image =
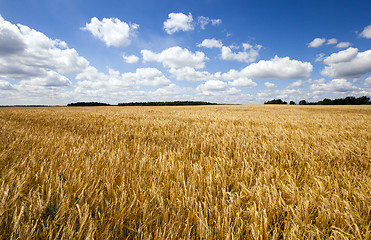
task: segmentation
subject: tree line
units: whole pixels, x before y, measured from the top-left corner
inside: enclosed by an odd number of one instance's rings
[[[110,104],[97,102],[77,102],[75,103],[70,103],[66,105],[68,106],[111,106]]]
[[[180,106],[197,105],[218,105],[215,103],[206,102],[198,101],[174,101],[172,102],[135,102],[123,103],[119,103],[118,106]]]
[[[356,98],[357,97],[350,96],[349,97],[336,99],[333,100],[326,98],[321,101],[315,102],[308,102],[304,100],[299,101],[298,105],[367,105],[371,104],[370,99],[369,97],[364,96]],[[264,104],[288,104],[287,102],[282,100],[283,99],[275,99],[264,102]],[[290,101],[289,104],[292,105],[296,105],[295,101]]]
[[[117,106],[183,106],[202,105],[217,105],[217,103],[206,102],[200,101],[173,101],[171,102],[134,102],[122,103],[118,103]],[[76,103],[70,103],[66,105],[69,106],[116,106],[105,103],[95,102],[78,102]]]

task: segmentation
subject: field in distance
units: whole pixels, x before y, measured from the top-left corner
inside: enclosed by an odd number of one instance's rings
[[[39,239],[218,239],[371,239],[371,165],[370,160],[371,130],[371,106],[284,106],[242,105],[238,106],[145,107],[92,107],[0,108],[0,239]]]

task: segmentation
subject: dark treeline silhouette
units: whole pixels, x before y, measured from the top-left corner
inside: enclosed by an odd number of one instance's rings
[[[364,96],[356,98],[357,97],[350,96],[349,97],[331,100],[326,98],[321,101],[315,102],[308,102],[304,100],[299,101],[299,105],[366,105],[371,104],[370,99],[369,97]],[[263,103],[266,104],[287,104],[287,102],[283,101],[280,99],[275,99]],[[296,105],[295,101],[290,101],[290,105]]]
[[[371,104],[370,99],[369,97],[364,96],[356,98],[357,97],[350,96],[349,97],[336,99],[333,100],[326,98],[321,101],[317,102],[308,102],[305,100],[301,100],[299,103],[299,105],[366,105]]]
[[[268,101],[264,102],[264,104],[287,104],[287,102],[283,101],[280,99],[275,99]]]
[[[138,102],[120,103],[116,106],[180,106],[197,105],[217,105],[217,103],[204,102],[200,101],[175,101],[171,102]],[[76,103],[70,103],[66,105],[69,106],[114,106],[116,105],[111,105],[106,103],[94,102],[78,102]]]
[[[200,101],[174,101],[172,102],[135,102],[123,103],[119,103],[118,106],[182,106],[199,105],[217,105],[217,103],[204,102]]]
[[[68,106],[111,106],[111,105],[106,103],[92,102],[79,102],[75,103],[70,103],[66,105]]]

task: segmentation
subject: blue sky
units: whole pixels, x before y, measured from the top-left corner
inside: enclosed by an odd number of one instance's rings
[[[371,1],[301,1],[297,0],[225,1],[220,0],[174,1],[137,1],[30,0],[0,1],[0,105],[27,104],[39,104],[60,105],[78,101],[96,101],[116,104],[122,102],[149,101],[201,100],[222,103],[260,104],[271,99],[319,101],[325,98],[339,98],[349,96],[371,96]]]

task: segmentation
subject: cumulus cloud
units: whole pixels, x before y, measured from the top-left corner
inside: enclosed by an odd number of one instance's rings
[[[334,79],[329,82],[327,82],[323,79],[322,79],[315,81],[310,87],[313,91],[314,89],[314,94],[322,94],[326,92],[331,92],[344,93],[353,91],[358,89],[358,88],[354,86],[349,82],[345,79]]]
[[[22,86],[31,85],[37,85],[45,87],[61,87],[70,86],[71,82],[64,74],[75,74],[80,72],[89,66],[89,62],[84,58],[78,55],[75,49],[70,49],[65,42],[58,40],[54,40],[49,38],[42,33],[23,25],[19,24],[15,25],[5,20],[0,15],[0,78],[12,80],[21,80]]]
[[[139,28],[139,25],[134,23],[130,25],[124,22],[117,18],[103,18],[101,22],[97,17],[93,17],[90,23],[86,23],[86,26],[80,29],[91,32],[93,36],[97,38],[105,43],[107,47],[113,46],[116,47],[124,47],[129,46],[131,42],[130,38],[135,35],[135,31]]]
[[[127,56],[124,54],[123,53],[123,58],[125,61],[125,62],[130,64],[137,63],[139,61],[139,57],[138,57],[135,55],[131,55]]]
[[[198,86],[197,85],[196,91],[198,94],[203,95],[230,95],[239,94],[241,91],[233,87],[229,87],[227,83],[223,81],[219,80],[209,80],[205,82],[205,83]]]
[[[337,44],[336,47],[339,48],[346,48],[350,46],[352,44],[348,42],[341,42]]]
[[[252,88],[258,85],[256,84],[258,83],[253,82],[252,79],[244,78],[238,78],[228,83],[230,86],[237,87]]]
[[[48,87],[59,87],[70,86],[72,82],[66,77],[54,71],[47,71],[45,70],[43,75],[42,75],[32,78],[32,81],[27,80],[23,80],[19,83],[22,85],[32,85]]]
[[[326,41],[326,39],[324,38],[315,38],[313,41],[308,44],[308,47],[313,47],[311,48],[316,47],[314,48],[322,46]]]
[[[190,67],[184,67],[180,68],[172,68],[168,71],[175,77],[176,80],[181,81],[187,81],[191,82],[204,81],[210,80],[212,78],[212,74],[206,71],[196,71],[194,68]]]
[[[269,82],[265,82],[264,85],[268,88],[273,88],[278,87],[273,83]]]
[[[222,91],[227,89],[228,85],[226,82],[218,80],[210,80],[206,82],[205,83],[198,86],[197,89],[200,89],[210,91]]]
[[[27,46],[26,45],[18,27],[4,20],[0,14],[0,21],[1,25],[0,32],[0,56],[2,57],[12,55],[23,52]]]
[[[245,73],[237,71],[233,69],[232,68],[229,72],[221,74],[219,73],[214,74],[214,78],[228,81],[229,85],[235,87],[240,87],[251,88],[257,86],[257,84],[250,79]]]
[[[330,56],[324,59],[324,63],[329,64],[334,64],[343,62],[347,62],[353,59],[357,56],[358,52],[358,49],[356,48],[348,48],[348,49],[341,51],[340,52],[331,54]]]
[[[367,38],[371,38],[371,25],[368,25],[368,26],[364,28],[364,29],[360,34],[361,37]]]
[[[221,48],[223,45],[221,40],[217,40],[214,38],[210,39],[204,39],[201,44],[196,45],[199,47],[214,48]]]
[[[111,89],[127,89],[135,87],[135,78],[131,77],[125,77],[119,72],[109,68],[108,75],[98,71],[95,67],[90,66],[85,70],[76,76],[76,79],[79,80],[78,85],[78,90],[85,89],[100,89],[104,90]]]
[[[81,80],[78,83],[79,87],[83,88],[92,89],[128,89],[133,88],[137,85],[150,86],[161,86],[169,84],[171,82],[163,74],[162,72],[155,68],[140,68],[136,69],[136,72],[130,72],[119,74],[121,73],[110,68],[108,74],[101,73],[96,69],[94,67],[90,66],[87,70],[80,74],[76,76],[76,79]]]
[[[292,83],[288,86],[286,87],[289,88],[293,88],[302,87],[303,85],[303,81],[301,80],[297,80],[299,81],[296,81]]]
[[[247,43],[243,44],[244,51],[236,52],[238,53],[232,52],[232,51],[231,47],[229,47],[223,46],[221,52],[221,59],[226,60],[234,60],[242,62],[246,62],[246,63],[255,61],[258,56],[259,56],[259,52],[262,47],[261,45],[257,45],[253,46]]]
[[[269,60],[262,60],[256,63],[251,64],[241,71],[241,74],[245,75],[251,78],[255,78],[264,79],[269,78],[286,79],[305,78],[309,77],[313,69],[313,67],[310,62],[303,62],[296,60],[292,60],[288,57],[281,58],[276,55],[273,59]]]
[[[327,45],[330,45],[337,44],[337,42],[338,42],[336,38],[332,38],[327,40]]]
[[[150,92],[150,94],[153,93],[153,95],[160,97],[165,97],[165,98],[170,96],[173,97],[185,95],[185,93],[189,93],[192,92],[192,89],[188,88],[182,88],[173,83],[172,83],[167,86],[162,87],[157,89],[153,92]],[[156,98],[153,100],[158,101],[158,97],[156,100]],[[189,96],[186,97],[189,98]],[[169,99],[171,99],[170,97]],[[173,98],[172,100],[174,100]]]
[[[172,34],[179,31],[189,31],[194,30],[193,18],[191,13],[188,14],[188,16],[182,13],[170,13],[169,15],[168,13],[168,18],[163,24],[164,29],[167,33],[171,35]]]
[[[143,57],[143,62],[161,62],[164,66],[172,68],[190,67],[199,69],[204,68],[206,59],[207,61],[208,59],[203,52],[197,51],[194,53],[190,52],[188,49],[177,46],[176,47],[172,47],[165,50],[160,53],[155,53],[149,50],[142,50],[141,53]]]
[[[371,49],[363,52],[359,52],[357,48],[349,48],[340,52],[331,54],[330,56],[324,59],[324,63],[328,65],[323,70],[321,73],[322,75],[334,78],[354,79],[371,72]]]
[[[131,79],[135,80],[137,85],[152,86],[162,86],[167,85],[172,82],[171,81],[165,77],[163,73],[157,69],[155,68],[138,68],[135,73],[126,73],[122,74],[122,75],[124,79],[128,79],[133,78]]]

